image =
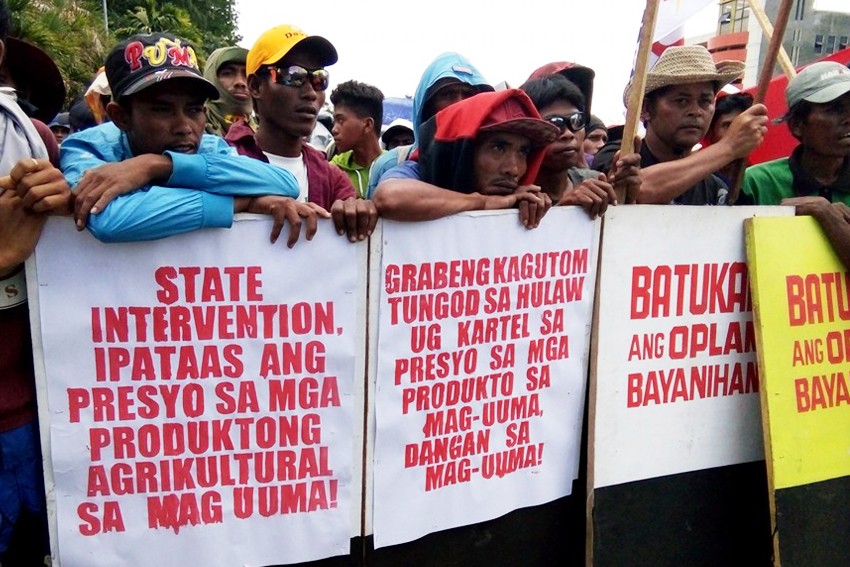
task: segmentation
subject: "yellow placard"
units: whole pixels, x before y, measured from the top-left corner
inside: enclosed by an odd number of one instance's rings
[[[761,384],[761,403],[768,461],[774,490],[850,475],[850,276],[842,265],[818,223],[811,217],[784,218],[756,218],[746,221],[746,240],[755,316]]]

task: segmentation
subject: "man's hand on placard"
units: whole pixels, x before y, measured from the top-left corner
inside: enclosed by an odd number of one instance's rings
[[[528,229],[532,229],[537,227],[544,216],[552,206],[551,198],[537,185],[524,185],[518,187],[511,195],[494,197],[497,199],[501,199],[505,200],[505,206],[497,207],[486,206],[487,209],[498,208],[510,208],[516,206],[519,210],[520,222]],[[488,199],[493,198],[488,195]]]
[[[362,241],[371,235],[376,225],[378,218],[377,210],[372,200],[352,197],[344,200],[337,200],[332,204],[331,213],[337,233],[341,235],[346,235],[350,242]]]
[[[577,205],[583,207],[592,220],[604,214],[610,204],[616,204],[616,197],[613,187],[607,180],[606,176],[601,172],[597,178],[587,179],[583,180],[578,186],[564,192],[559,201],[558,205]]]
[[[317,204],[297,202],[294,198],[271,195],[251,198],[247,212],[272,215],[274,222],[270,238],[271,243],[276,242],[282,231],[284,223],[288,222],[290,226],[286,247],[291,248],[296,244],[300,235],[302,223],[306,225],[306,231],[305,236],[308,241],[312,239],[316,233],[319,218],[331,218],[331,214]]]

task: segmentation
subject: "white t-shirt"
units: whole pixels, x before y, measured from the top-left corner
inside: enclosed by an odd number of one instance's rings
[[[296,157],[286,157],[273,154],[267,152],[263,152],[269,161],[270,164],[286,170],[293,174],[298,182],[300,190],[297,200],[306,203],[308,200],[308,183],[307,170],[302,156]]]

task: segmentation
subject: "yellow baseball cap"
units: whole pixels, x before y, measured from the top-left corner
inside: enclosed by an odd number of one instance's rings
[[[309,36],[299,28],[288,25],[281,25],[265,31],[256,41],[248,53],[246,63],[246,73],[250,75],[256,73],[261,66],[276,63],[298,44],[313,50],[322,57],[324,66],[331,65],[337,62],[338,56],[335,47],[326,39],[319,36]]]

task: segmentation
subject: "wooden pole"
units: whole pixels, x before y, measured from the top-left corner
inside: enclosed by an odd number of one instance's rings
[[[634,152],[634,142],[637,134],[645,86],[649,55],[652,46],[656,20],[660,0],[647,0],[643,17],[633,75],[626,102],[627,111],[620,149],[620,156]],[[619,203],[626,203],[626,196],[624,191],[617,191],[617,199]]]
[[[782,0],[778,10],[774,32],[771,38],[765,60],[760,72],[757,86],[754,97],[754,104],[758,104],[764,101],[768,87],[772,78],[778,52],[786,29],[793,0]],[[743,179],[746,158],[736,161],[727,203],[732,206],[737,200]]]
[[[748,4],[751,12],[758,22],[768,40],[770,42],[774,33],[774,28],[759,1],[760,0],[748,0]],[[777,57],[777,61],[787,78],[790,79],[796,76],[796,71],[784,47],[780,45]]]

